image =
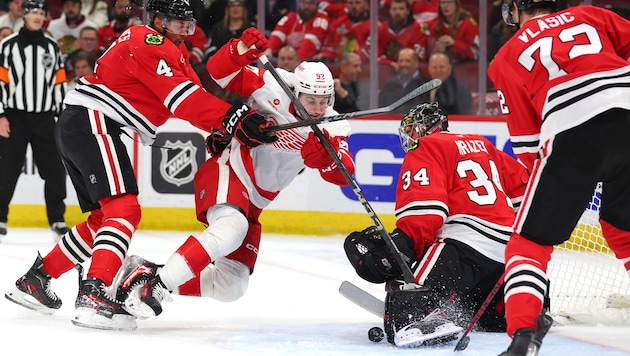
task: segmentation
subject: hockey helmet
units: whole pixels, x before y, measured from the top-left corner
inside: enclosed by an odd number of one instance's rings
[[[39,9],[44,10],[47,14],[48,12],[48,7],[45,0],[24,0],[22,4],[23,13],[25,14],[32,9]]]
[[[146,9],[149,14],[150,22],[152,25],[154,17],[159,16],[165,19],[164,27],[167,28],[169,20],[177,20],[188,21],[187,29],[187,34],[190,35],[194,33],[196,22],[193,16],[193,10],[189,0],[148,0],[147,8]]]
[[[520,12],[521,11],[527,10],[535,6],[543,4],[547,5],[548,4],[553,5],[553,10],[556,11],[558,5],[556,0],[503,0],[502,9],[502,16],[505,23],[510,26],[515,26],[518,24],[514,22],[511,11],[512,7],[512,2],[516,2],[517,8]]]
[[[407,152],[418,147],[420,138],[427,135],[448,129],[448,121],[446,112],[436,103],[425,103],[413,107],[402,119],[399,129],[399,134],[401,145],[404,151]]]
[[[327,66],[321,62],[308,62],[304,61],[297,66],[294,71],[293,84],[295,94],[298,98],[300,93],[325,96],[329,96],[329,106],[333,106],[335,93],[334,86],[334,80],[332,74]]]

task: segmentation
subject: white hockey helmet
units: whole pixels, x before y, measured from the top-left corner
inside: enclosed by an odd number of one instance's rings
[[[335,97],[334,82],[332,74],[327,66],[321,62],[310,62],[304,61],[295,68],[294,72],[293,81],[294,91],[297,98],[301,92],[302,93],[316,95],[329,96],[329,106],[333,106]]]

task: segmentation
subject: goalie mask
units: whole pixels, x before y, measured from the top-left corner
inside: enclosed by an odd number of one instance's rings
[[[508,26],[515,26],[519,24],[513,20],[512,13],[512,3],[516,1],[516,5],[519,12],[522,11],[527,10],[534,6],[542,4],[549,4],[550,7],[552,7],[554,12],[557,10],[557,0],[503,0],[502,6],[501,8],[503,20]]]
[[[399,129],[399,134],[401,145],[404,151],[407,152],[418,147],[420,138],[427,135],[448,129],[448,124],[447,115],[445,111],[439,107],[437,103],[424,103],[416,106],[409,111],[402,119]]]
[[[295,96],[299,98],[300,93],[322,96],[328,96],[328,106],[333,107],[335,95],[334,84],[334,80],[332,74],[327,66],[321,62],[308,62],[304,61],[295,68],[293,78],[293,87]]]

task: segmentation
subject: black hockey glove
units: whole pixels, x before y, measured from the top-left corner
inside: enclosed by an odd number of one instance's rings
[[[207,152],[213,156],[219,156],[224,149],[230,144],[232,137],[227,134],[223,131],[218,129],[213,128],[212,132],[206,139],[206,146]]]
[[[241,143],[249,147],[255,147],[259,145],[275,142],[279,138],[273,133],[265,133],[264,129],[272,125],[263,116],[257,113],[251,108],[244,104],[233,106],[225,115],[222,121],[222,124],[228,134],[233,136]]]
[[[371,226],[359,232],[352,232],[346,239],[344,243],[344,247],[347,257],[359,276],[368,281],[374,283],[383,283],[396,278],[402,274],[402,270],[396,261],[394,254],[383,239],[375,226]],[[409,266],[416,261],[416,255],[413,240],[399,229],[395,229],[390,235],[395,245],[402,254],[402,258]]]

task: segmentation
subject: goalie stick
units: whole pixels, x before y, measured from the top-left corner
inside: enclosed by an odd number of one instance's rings
[[[385,107],[354,112],[308,120],[273,126],[266,129],[266,132],[273,132],[318,124],[337,121],[364,117],[386,113],[393,111],[411,100],[432,90],[440,86],[442,82],[438,79],[433,79],[423,84],[395,102]]]
[[[343,281],[339,288],[339,293],[347,299],[358,306],[380,318],[383,318],[384,314],[384,302],[371,294],[348,281]]]
[[[379,233],[392,252],[396,261],[402,270],[405,283],[404,288],[415,288],[415,278],[409,266],[404,261],[401,253],[384,227],[374,210],[365,197],[359,186],[352,177],[319,127],[314,122],[304,107],[299,101],[292,90],[279,74],[274,66],[269,61],[265,54],[258,58],[262,64],[272,75],[290,99],[306,126],[310,126],[315,135],[322,144],[353,191],[372,219]]]

